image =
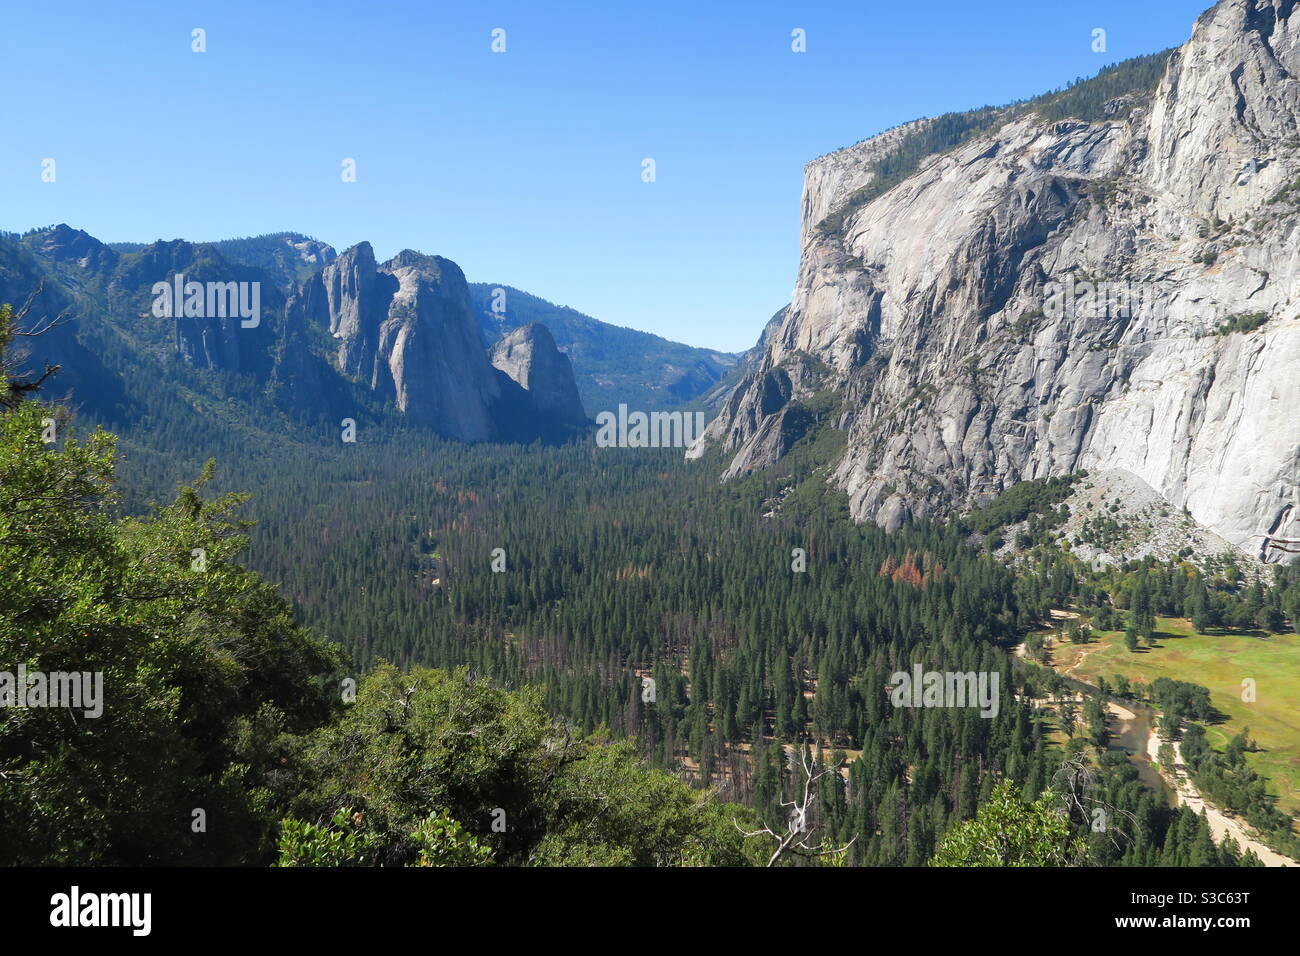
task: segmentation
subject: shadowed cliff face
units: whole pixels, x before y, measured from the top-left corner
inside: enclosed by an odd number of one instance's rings
[[[61,224],[6,243],[0,259],[31,257],[26,286],[8,294],[20,299],[38,286],[60,299],[69,316],[69,333],[92,352],[102,349],[101,335],[126,330],[139,353],[157,353],[165,343],[192,368],[225,370],[264,379],[271,373],[285,298],[261,270],[226,260],[214,246],[178,240],[159,241],[121,252],[80,230]],[[77,379],[97,362],[60,360],[62,381],[74,386],[80,400],[101,408],[100,397],[86,387],[76,388]],[[44,361],[58,358],[57,337],[32,341],[35,354]],[[247,317],[239,312],[242,305],[250,310]],[[160,302],[159,285],[167,291]],[[200,289],[192,303],[192,288]]]
[[[849,493],[853,516],[895,526],[905,519],[967,506],[1021,480],[1096,468],[1129,471],[1232,543],[1265,560],[1286,560],[1281,539],[1299,539],[1300,359],[1300,15],[1293,0],[1225,0],[1198,19],[1189,42],[1171,56],[1157,89],[1116,99],[1101,118],[1047,120],[1033,110],[1006,110],[1005,122],[921,162],[912,175],[860,207],[848,200],[872,181],[871,159],[888,152],[915,123],[813,162],[806,168],[802,254],[798,282],[780,326],[765,337],[764,354],[691,455],[713,444],[734,452],[728,476],[770,465],[796,440],[787,409],[818,388],[837,387],[846,398],[847,449],[831,479]],[[824,372],[811,381],[803,371],[810,356]]]
[[[496,343],[490,353],[490,363],[526,396],[526,409],[536,416],[544,417],[561,424],[580,425],[586,420],[569,358],[558,349],[549,331],[542,324],[532,323],[512,331]]]

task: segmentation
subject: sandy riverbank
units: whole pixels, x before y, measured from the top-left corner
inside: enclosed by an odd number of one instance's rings
[[[1158,754],[1161,741],[1153,727],[1148,736],[1146,748],[1150,760],[1157,766],[1159,774],[1171,788],[1179,805],[1184,805],[1198,813],[1204,812],[1215,841],[1220,842],[1229,834],[1242,851],[1250,850],[1267,866],[1300,866],[1300,862],[1287,857],[1268,847],[1252,836],[1244,823],[1217,807],[1207,802],[1195,786],[1185,768],[1179,742],[1173,742],[1175,757],[1175,772],[1171,774],[1159,765]],[[1108,704],[1109,712],[1121,720],[1130,721],[1135,719],[1134,712],[1111,700]],[[1083,684],[1094,687],[1090,682],[1083,680],[1073,673],[1086,656],[1087,648],[1064,675]],[[1028,660],[1024,642],[1016,646],[1014,652],[1017,657]]]
[[[1172,788],[1180,805],[1186,806],[1198,813],[1204,812],[1215,840],[1220,843],[1227,836],[1231,836],[1243,852],[1250,849],[1266,866],[1296,866],[1300,864],[1266,846],[1253,837],[1243,823],[1205,800],[1192,781],[1183,762],[1180,743],[1175,740],[1172,744],[1175,756],[1175,769],[1172,774],[1163,767],[1159,767],[1161,775]],[[1148,737],[1147,751],[1151,760],[1159,766],[1158,753],[1161,740],[1153,730]]]

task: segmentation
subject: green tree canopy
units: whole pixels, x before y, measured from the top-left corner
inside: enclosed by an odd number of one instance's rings
[[[1059,807],[1056,794],[1050,789],[1045,791],[1030,805],[1019,798],[1010,782],[1004,781],[995,788],[990,800],[981,807],[975,819],[961,824],[948,831],[931,861],[932,866],[1075,866],[1087,864],[1087,853],[1083,843],[1073,832],[1068,815]]]

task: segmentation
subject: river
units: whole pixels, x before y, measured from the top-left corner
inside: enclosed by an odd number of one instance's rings
[[[1176,806],[1178,802],[1176,794],[1153,765],[1148,755],[1148,742],[1154,727],[1156,718],[1153,710],[1145,704],[1124,699],[1122,704],[1111,703],[1109,726],[1112,733],[1108,750],[1125,752],[1136,769],[1141,782],[1169,806]],[[1094,686],[1070,677],[1064,677],[1070,687],[1089,697],[1097,696],[1099,690]]]

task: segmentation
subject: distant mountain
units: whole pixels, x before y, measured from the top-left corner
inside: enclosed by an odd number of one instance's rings
[[[606,323],[566,306],[561,306],[511,286],[491,283],[469,283],[473,312],[485,347],[491,347],[510,332],[538,322],[548,328],[558,348],[570,358],[580,397],[589,417],[624,402],[633,408],[650,410],[673,408],[703,396],[732,374],[737,367],[738,355],[676,343],[652,334]],[[230,261],[256,268],[271,276],[285,294],[337,259],[338,253],[330,245],[297,232],[283,232],[206,243]],[[139,252],[143,245],[118,242],[111,247],[122,252]],[[494,310],[494,302],[505,311]]]
[[[533,332],[506,372],[493,365],[479,335],[463,274],[451,260],[407,251],[380,265],[366,242],[339,256],[322,242],[291,234],[200,244],[179,240],[111,247],[80,230],[61,225],[25,235],[0,237],[0,300],[20,304],[39,288],[30,319],[38,323],[62,315],[66,321],[51,332],[29,340],[28,366],[60,365],[67,397],[97,420],[126,428],[147,422],[202,430],[201,419],[220,415],[275,434],[277,416],[300,426],[339,425],[345,419],[383,427],[414,425],[463,441],[561,439],[586,426],[580,411],[555,405],[550,396],[577,392],[570,365],[544,330]]]
[[[582,401],[589,416],[626,402],[630,408],[648,410],[665,409],[682,405],[709,391],[733,371],[739,359],[737,355],[675,343],[659,336],[602,322],[567,306],[561,306],[510,286],[490,283],[470,283],[470,292],[479,329],[489,345],[514,330],[538,321],[549,330],[560,350],[571,357]]]
[[[213,247],[228,260],[257,268],[268,274],[286,292],[296,283],[306,280],[313,273],[334,261],[338,254],[332,246],[303,234],[292,232],[278,232],[243,238],[238,238],[196,243]],[[137,253],[150,244],[131,242],[113,242],[106,245],[117,253]]]
[[[235,416],[266,423],[267,412],[300,422],[338,423],[342,418],[421,425],[469,441],[561,439],[598,412],[625,403],[635,409],[653,410],[696,405],[741,367],[735,355],[675,343],[654,335],[611,325],[508,286],[467,282],[451,260],[407,251],[381,265],[366,242],[341,254],[326,243],[294,231],[201,243],[177,239],[146,243],[105,243],[81,230],[62,224],[26,233],[0,235],[0,299],[20,304],[37,287],[42,289],[32,317],[65,314],[64,326],[30,344],[30,362],[62,365],[59,383],[82,410],[121,429],[157,413],[164,385],[199,408],[237,398],[250,405]],[[233,283],[259,287],[259,318],[251,323],[234,314],[156,315],[154,285],[178,279],[210,286]]]
[[[712,415],[720,412],[728,398],[747,377],[758,368],[764,358],[769,340],[781,326],[784,321],[788,305],[778,310],[766,324],[756,344],[738,356],[734,366],[723,379],[692,403],[692,407],[702,408]]]
[[[256,267],[274,276],[283,287],[307,280],[312,274],[329,265],[337,258],[338,254],[332,246],[310,237],[292,232],[282,232],[253,237],[222,240],[209,243],[231,261]]]

